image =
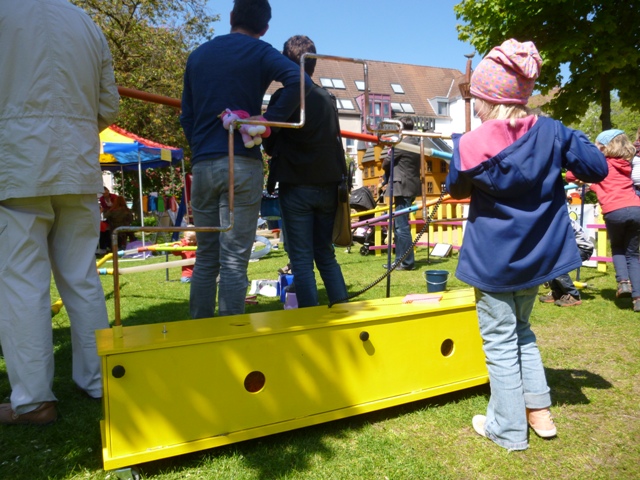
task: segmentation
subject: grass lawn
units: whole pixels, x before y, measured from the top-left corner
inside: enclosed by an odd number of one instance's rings
[[[616,299],[612,265],[605,274],[583,267],[580,279],[589,285],[582,293],[583,305],[564,309],[551,304],[536,304],[532,319],[552,392],[554,414],[559,434],[555,440],[543,440],[532,434],[528,451],[510,453],[474,433],[471,424],[472,415],[485,413],[490,387],[483,386],[342,420],[140,465],[138,469],[145,479],[381,479],[640,479],[640,314],[633,314],[630,299]],[[60,421],[47,427],[0,427],[0,479],[116,479],[115,473],[103,471],[99,425],[103,406],[79,394],[71,379],[71,347],[66,309],[53,318],[56,370],[53,388],[59,400]],[[179,268],[164,270],[121,276],[122,318],[125,325],[169,322],[188,318],[189,285],[179,283]],[[343,248],[337,252],[350,293],[364,289],[383,274],[387,256],[360,256],[357,244],[349,255]],[[424,273],[427,269],[455,271],[457,256],[445,259],[434,258],[427,264],[427,251],[421,248],[416,255],[418,271],[393,273],[389,287],[391,297],[426,292]],[[249,279],[277,279],[277,270],[288,262],[282,248],[249,265]],[[278,298],[258,297],[258,305],[247,305],[247,312],[268,311],[283,308]],[[359,300],[386,297],[387,284],[386,280],[359,296]],[[11,393],[4,361],[0,356],[0,395],[3,399]],[[113,316],[113,277],[102,277],[111,320]],[[448,283],[448,289],[467,288],[452,275]],[[321,302],[328,303],[321,282]],[[52,300],[59,298],[52,283]],[[146,262],[164,261],[163,255]]]

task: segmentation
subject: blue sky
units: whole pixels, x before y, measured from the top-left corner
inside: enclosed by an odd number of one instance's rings
[[[465,54],[474,53],[473,47],[458,40],[456,28],[457,22],[453,8],[460,0],[406,0],[400,1],[384,0],[270,0],[272,15],[269,32],[262,39],[280,50],[285,41],[292,35],[301,34],[307,35],[314,41],[319,54],[439,67],[452,68],[464,71],[466,64]],[[208,0],[209,13],[219,13],[222,19],[214,26],[217,34],[229,33],[229,14],[233,7],[233,0]],[[473,60],[473,67],[481,60],[477,53]]]

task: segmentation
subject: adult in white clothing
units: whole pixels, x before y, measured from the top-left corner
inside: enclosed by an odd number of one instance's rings
[[[52,338],[50,284],[52,271],[59,292],[69,315],[71,327],[73,381],[92,398],[102,397],[100,362],[96,351],[95,330],[109,327],[104,295],[95,266],[95,248],[98,242],[100,214],[97,196],[103,189],[99,160],[99,132],[115,121],[119,99],[112,66],[112,59],[105,37],[88,15],[65,0],[0,0],[0,150],[2,154],[0,179],[0,338],[11,388],[10,403],[0,404],[0,424],[46,424],[57,420],[56,398],[53,392],[54,364]]]

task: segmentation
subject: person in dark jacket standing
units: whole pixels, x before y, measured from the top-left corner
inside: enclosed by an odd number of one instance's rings
[[[402,142],[394,147],[393,164],[393,181],[394,211],[410,208],[416,197],[422,193],[422,188],[420,172],[420,154],[402,149],[403,144],[416,146],[420,143],[418,137],[404,137]],[[393,218],[396,264],[409,249],[409,253],[401,264],[397,266],[395,270],[413,270],[415,266],[415,259],[412,244],[411,228],[409,222],[409,214],[404,214]],[[387,178],[391,180],[391,152],[389,152],[383,162],[382,166]],[[403,126],[403,130],[409,131],[414,129],[413,120],[409,117],[403,117],[399,119]],[[385,194],[388,198],[391,191],[391,186],[387,186]],[[384,268],[390,268],[387,264]]]
[[[476,306],[491,387],[491,394],[486,414],[473,416],[472,425],[476,432],[508,450],[528,449],[528,425],[543,439],[558,434],[550,412],[551,399],[539,350],[529,320],[540,285],[579,267],[581,260],[570,222],[561,174],[563,168],[570,168],[583,180],[599,181],[607,176],[607,165],[604,157],[583,133],[569,129],[554,119],[535,116],[525,107],[543,62],[534,44],[510,39],[494,49],[479,63],[472,76],[470,89],[482,126],[463,135],[453,135],[454,153],[446,183],[447,191],[456,199],[471,197],[468,219],[456,273],[457,278],[475,287]]]
[[[347,298],[347,292],[345,282],[332,245],[332,234],[337,205],[337,189],[342,176],[345,159],[339,136],[339,127],[335,101],[325,89],[313,84],[305,99],[306,121],[301,129],[280,129],[264,140],[263,145],[267,153],[272,156],[270,168],[270,183],[279,182],[279,199],[286,240],[286,248],[294,275],[296,299],[299,307],[317,306],[319,301],[314,271],[314,261],[322,279],[331,304]],[[298,64],[304,53],[316,53],[315,44],[306,36],[298,35],[286,40],[282,54]],[[305,60],[305,71],[311,77],[315,68],[316,58]],[[270,101],[276,103],[283,90],[277,90]],[[297,110],[291,117],[290,121],[298,121],[300,114]]]

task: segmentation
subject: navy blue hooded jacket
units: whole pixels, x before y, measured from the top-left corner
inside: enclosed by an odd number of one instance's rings
[[[541,117],[517,140],[494,156],[467,170],[461,170],[460,143],[462,135],[453,135],[454,154],[446,181],[447,190],[455,199],[471,198],[467,224],[456,273],[458,279],[487,292],[511,292],[536,286],[579,267],[581,260],[569,219],[563,181],[561,175],[563,168],[571,170],[581,181],[598,182],[607,176],[608,170],[605,158],[582,132],[572,130],[553,119]]]

